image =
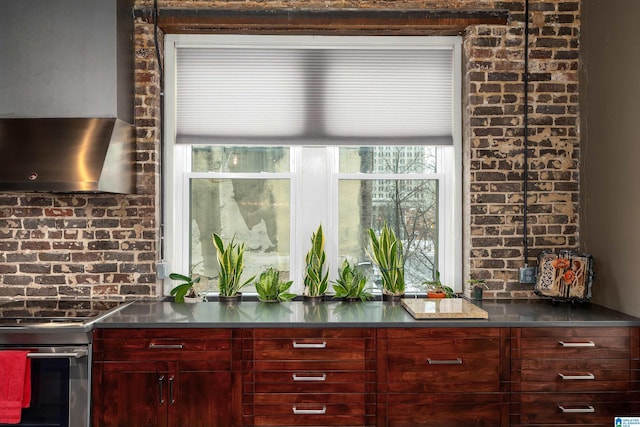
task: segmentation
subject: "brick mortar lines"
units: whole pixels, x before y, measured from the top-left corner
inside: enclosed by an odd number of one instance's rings
[[[137,129],[137,196],[91,196],[102,207],[68,206],[57,200],[57,196],[44,195],[57,202],[45,207],[24,204],[32,196],[0,194],[0,297],[45,294],[70,295],[152,295],[158,290],[154,270],[159,240],[157,199],[160,151],[157,132],[159,124],[159,87],[153,40],[153,26],[137,19],[135,42],[136,79],[135,118]],[[160,7],[199,8],[275,9],[285,7],[293,9],[363,8],[412,9],[481,9],[504,8],[511,11],[511,22],[505,26],[479,26],[469,28],[464,37],[466,71],[463,92],[467,89],[464,121],[466,174],[465,203],[468,224],[465,228],[466,250],[464,254],[465,274],[486,278],[491,289],[484,294],[488,297],[532,297],[532,287],[517,284],[517,270],[522,264],[522,168],[523,1],[390,1],[161,1]],[[540,250],[578,246],[578,167],[579,149],[578,120],[579,0],[557,1],[531,0],[530,65],[530,148],[529,229],[531,262]],[[116,241],[118,249],[101,248],[96,242],[90,251],[86,249],[88,242]],[[40,283],[48,266],[61,283]],[[96,221],[119,220],[115,228],[96,227]],[[150,7],[154,2],[137,0],[136,8]],[[40,245],[48,242],[57,249],[39,249]],[[137,243],[125,249],[121,246],[126,242]],[[97,239],[96,233],[110,239]],[[82,272],[68,271],[82,267]]]

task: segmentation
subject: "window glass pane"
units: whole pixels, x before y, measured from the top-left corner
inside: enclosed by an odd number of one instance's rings
[[[290,160],[289,148],[285,147],[235,147],[213,146],[194,146],[192,149],[192,172],[227,172],[250,173],[270,172],[273,173],[287,173],[290,169]]]
[[[340,147],[339,169],[340,173],[360,173],[411,174],[436,173],[436,152],[437,148],[433,146],[378,146],[374,147]]]
[[[425,291],[422,282],[431,279],[437,266],[438,248],[438,201],[437,180],[339,180],[339,199],[338,248],[340,259],[348,258],[351,262],[369,265],[373,282],[379,287],[380,277],[376,267],[372,267],[367,252],[369,245],[368,229],[373,228],[377,234],[385,222],[392,227],[404,244],[406,293]]]
[[[245,243],[245,271],[242,279],[247,279],[271,267],[280,270],[282,280],[289,280],[290,260],[290,181],[285,179],[196,179],[191,181],[191,219],[191,244],[190,265],[195,266],[194,272],[205,276],[203,290],[217,291],[217,270],[216,251],[212,242],[212,233],[217,233],[227,242],[235,235],[236,241]],[[244,288],[243,292],[255,292],[255,287]]]

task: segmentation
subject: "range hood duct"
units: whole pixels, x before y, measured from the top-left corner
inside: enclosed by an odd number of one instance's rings
[[[2,13],[0,17],[0,134],[0,192],[90,192],[135,193],[135,128],[132,124],[134,104],[133,0],[2,0]]]

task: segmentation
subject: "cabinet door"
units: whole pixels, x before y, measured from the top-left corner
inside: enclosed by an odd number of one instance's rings
[[[241,395],[234,390],[239,390],[239,385],[234,386],[234,377],[229,369],[221,370],[221,362],[213,360],[193,361],[179,362],[176,381],[169,387],[170,413],[171,426],[179,427],[183,426],[196,427],[229,426],[239,426],[240,422],[237,416],[241,403]]]
[[[168,426],[167,414],[169,403],[167,397],[169,382],[168,364],[156,362],[107,362],[94,364],[94,375],[92,425],[96,427],[146,427],[150,426],[163,427]]]

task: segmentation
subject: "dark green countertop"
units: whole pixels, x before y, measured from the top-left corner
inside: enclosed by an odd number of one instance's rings
[[[228,305],[217,301],[181,304],[170,302],[136,302],[93,325],[97,328],[250,328],[275,327],[466,327],[514,327],[589,326],[593,327],[616,326],[640,326],[640,319],[590,303],[586,304],[553,303],[547,300],[485,300],[473,302],[489,313],[488,319],[439,319],[415,320],[400,304],[380,301],[356,302],[325,302],[310,304],[300,301],[281,303],[268,303],[249,301]]]

